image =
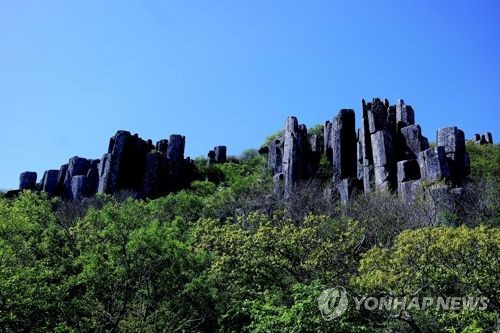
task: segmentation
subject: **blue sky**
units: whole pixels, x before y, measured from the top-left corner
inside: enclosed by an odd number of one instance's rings
[[[235,1],[87,0],[83,1],[21,0],[0,0],[0,153],[1,159],[0,188],[17,188],[19,173],[26,170],[37,171],[40,177],[44,170],[58,167],[74,155],[99,159],[106,151],[109,138],[119,129],[125,129],[156,141],[177,132],[186,136],[186,154],[193,157],[204,155],[215,145],[227,144],[229,154],[238,154],[246,148],[259,147],[264,138],[282,127],[287,116],[294,115],[309,126],[331,119],[341,108],[355,108],[359,121],[361,98],[386,97],[393,103],[400,97],[415,108],[417,121],[432,142],[438,128],[457,124],[470,137],[476,132],[492,131],[495,139],[500,139],[498,100],[500,96],[500,1],[493,1],[341,1],[296,1],[270,0]]]

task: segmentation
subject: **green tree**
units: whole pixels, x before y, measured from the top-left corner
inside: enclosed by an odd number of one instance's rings
[[[471,229],[465,227],[453,228],[425,228],[413,231],[403,231],[397,238],[391,249],[375,247],[366,253],[360,263],[359,276],[352,280],[366,295],[378,295],[408,297],[477,297],[484,296],[489,299],[488,311],[436,311],[435,307],[421,311],[403,311],[396,316],[391,312],[382,313],[385,322],[390,324],[397,320],[405,322],[418,330],[427,331],[466,330],[479,325],[485,331],[491,330],[496,324],[495,319],[499,311],[500,280],[498,275],[500,271],[500,229],[482,227]]]
[[[115,203],[105,205],[101,210],[91,210],[83,220],[77,225],[79,256],[78,260],[82,266],[82,271],[77,280],[86,291],[81,301],[87,304],[91,320],[87,323],[88,329],[112,331],[124,330],[131,331],[163,331],[186,330],[206,327],[210,311],[206,306],[210,303],[209,286],[201,274],[206,257],[201,251],[192,252],[183,232],[186,228],[183,218],[177,217],[172,220],[160,220],[156,205],[134,200],[129,200],[120,205]]]
[[[355,273],[357,268],[357,250],[363,238],[362,230],[352,221],[334,220],[324,216],[309,216],[304,219],[301,226],[283,218],[279,212],[272,218],[256,213],[230,220],[223,224],[210,219],[200,221],[195,229],[197,247],[209,252],[213,260],[208,271],[217,291],[216,310],[218,314],[219,327],[221,331],[316,331],[326,327],[317,308],[317,298],[321,291],[331,286],[347,285],[349,276]],[[350,321],[348,317],[334,325]],[[355,324],[351,321],[352,331],[355,331]]]
[[[52,203],[44,196],[40,196],[25,190],[18,198],[11,201],[0,199],[0,326],[5,332],[30,331],[47,331],[77,325],[76,317],[80,310],[75,301],[78,294],[71,279],[76,276],[78,269],[74,262],[75,253],[71,236],[67,231],[58,224],[55,216],[52,211]]]

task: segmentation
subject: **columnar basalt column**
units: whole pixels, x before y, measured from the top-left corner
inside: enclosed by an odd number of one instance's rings
[[[34,190],[36,187],[37,172],[30,172],[28,171],[26,172],[21,173],[19,181],[19,189],[24,190]]]

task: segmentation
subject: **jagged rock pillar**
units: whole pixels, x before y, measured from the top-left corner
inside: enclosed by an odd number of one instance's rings
[[[348,200],[352,187],[353,182],[357,177],[357,143],[355,127],[355,112],[351,109],[341,109],[332,122],[331,142],[332,152],[333,182],[339,191],[341,199],[344,203]]]
[[[288,117],[286,122],[284,134],[283,165],[284,194],[287,199],[292,194],[294,185],[298,179],[299,171],[298,172],[300,160],[299,155],[300,154],[296,136],[296,132],[298,131],[298,123],[297,118],[293,117]]]
[[[35,172],[31,172],[27,171],[20,174],[19,183],[19,189],[24,190],[28,189],[33,191],[36,187],[37,173]]]
[[[114,193],[117,189],[119,172],[120,170],[120,160],[124,152],[125,147],[125,143],[128,137],[130,137],[130,132],[126,131],[118,131],[114,137],[110,139],[110,145],[109,143],[108,153],[103,156],[99,165],[99,180],[98,193]]]
[[[331,136],[332,144],[332,154],[333,174],[334,182],[336,183],[345,178],[356,178],[357,163],[357,159],[355,123],[355,114],[353,110],[349,109],[342,109],[333,120],[332,125],[332,132]]]
[[[225,163],[227,159],[227,155],[226,157],[227,151],[227,147],[225,146],[216,146],[214,149],[215,155],[215,159],[216,163]]]
[[[57,186],[58,182],[59,170],[47,170],[44,175],[43,179],[42,190],[48,194],[50,195],[54,195],[56,194]]]
[[[422,179],[427,181],[432,182],[446,178],[449,178],[449,170],[444,147],[437,147],[434,149],[430,148],[426,150],[419,153],[418,160],[421,176]]]
[[[371,135],[372,147],[374,163],[375,177],[375,188],[380,191],[387,191],[395,188],[395,164],[393,140],[389,132],[381,130]]]
[[[310,153],[309,143],[307,139],[307,128],[303,125],[298,125],[297,117],[288,117],[286,122],[284,136],[282,170],[284,182],[284,195],[287,199],[293,192],[294,186],[299,179],[305,179],[309,176],[308,171],[307,164],[304,158],[306,156]]]
[[[85,196],[86,195],[87,183],[87,177],[83,175],[80,175],[72,177],[70,184],[70,194],[69,198],[78,200]]]
[[[455,185],[461,185],[462,181],[470,172],[470,162],[468,153],[466,151],[464,132],[456,127],[449,127],[437,130],[437,147],[444,147],[445,154],[448,162],[451,179]]]
[[[74,176],[86,176],[90,166],[90,161],[86,159],[75,156],[69,160],[68,168],[65,176],[64,185],[64,195],[68,198],[72,198],[72,180]]]
[[[168,147],[167,151],[168,175],[168,182],[170,191],[176,191],[182,188],[183,184],[187,181],[183,178],[183,173],[182,173],[184,157],[185,141],[185,137],[181,135],[171,135],[169,139]]]

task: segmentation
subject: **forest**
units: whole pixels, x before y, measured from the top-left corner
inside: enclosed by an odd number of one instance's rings
[[[4,332],[32,331],[37,332],[432,332],[497,332],[500,322],[500,145],[479,145],[469,142],[467,147],[471,160],[471,174],[467,180],[461,200],[439,208],[423,193],[412,202],[405,202],[392,193],[360,193],[344,205],[336,197],[325,197],[323,193],[331,178],[331,168],[322,160],[316,179],[302,182],[287,201],[273,191],[273,183],[262,156],[250,149],[222,164],[207,165],[205,157],[196,159],[196,179],[189,188],[154,200],[139,199],[130,191],[70,201],[25,190],[16,198],[0,197],[0,330]],[[325,320],[318,308],[318,299],[324,290],[340,286],[351,296],[446,297],[487,297],[489,306],[483,310],[437,311],[433,308],[400,311],[356,309],[351,301],[345,313],[334,320]]]

